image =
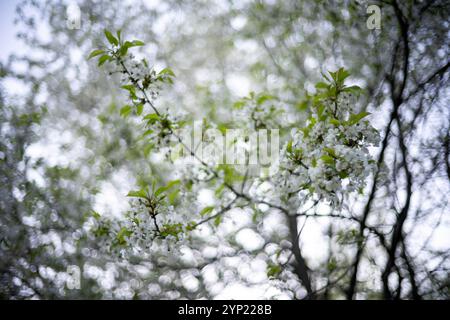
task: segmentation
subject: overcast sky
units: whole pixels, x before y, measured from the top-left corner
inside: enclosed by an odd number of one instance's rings
[[[0,3],[0,25],[2,44],[1,43],[0,58],[3,63],[7,59],[8,55],[14,51],[17,47],[17,41],[15,38],[16,29],[13,22],[15,15],[15,7],[19,0],[2,0]]]

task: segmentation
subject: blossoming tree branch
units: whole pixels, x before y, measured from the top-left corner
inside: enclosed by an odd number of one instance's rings
[[[98,58],[98,67],[107,66],[111,73],[121,74],[121,88],[128,92],[129,102],[119,111],[123,117],[139,117],[142,129],[142,136],[152,153],[162,153],[173,168],[175,179],[162,181],[155,178],[152,184],[129,192],[131,209],[123,219],[110,218],[95,212],[90,219],[90,232],[98,238],[104,249],[121,259],[136,255],[151,255],[153,248],[165,247],[167,251],[176,251],[183,245],[195,240],[197,233],[205,223],[214,228],[220,228],[223,218],[235,208],[253,211],[253,220],[256,225],[266,213],[273,211],[280,212],[289,223],[291,238],[289,243],[284,243],[268,263],[267,276],[280,277],[285,272],[290,271],[296,274],[311,298],[316,294],[308,274],[308,267],[298,244],[299,235],[298,218],[302,216],[317,218],[324,216],[347,219],[353,219],[342,213],[347,210],[346,199],[352,195],[362,194],[368,178],[377,166],[368,149],[379,145],[379,134],[369,121],[369,113],[358,108],[357,99],[361,92],[360,87],[345,85],[350,73],[343,68],[322,75],[323,81],[316,84],[315,93],[295,98],[300,102],[294,105],[283,103],[282,99],[269,93],[251,93],[237,102],[232,106],[235,122],[225,124],[202,119],[201,129],[214,129],[221,132],[234,128],[241,128],[244,132],[262,130],[277,130],[281,144],[279,150],[271,149],[272,153],[277,152],[276,162],[258,166],[249,162],[249,151],[262,152],[260,143],[249,143],[248,139],[240,139],[244,152],[239,155],[245,159],[240,164],[212,161],[204,147],[199,155],[197,145],[187,142],[185,130],[194,125],[195,119],[176,109],[158,105],[158,97],[163,86],[173,84],[175,73],[168,67],[157,72],[146,59],[139,60],[130,52],[131,48],[145,45],[141,40],[125,41],[120,31],[115,34],[105,30],[107,46],[92,51],[88,58]],[[194,201],[199,191],[206,187],[214,190],[215,205],[199,208]],[[310,214],[308,209],[320,205],[330,209],[324,214]],[[220,148],[236,144],[237,139],[228,139]],[[299,114],[306,114],[306,120],[291,121]],[[208,134],[200,133],[200,142],[208,142]],[[287,253],[287,259],[282,263],[278,259],[283,253]],[[276,139],[272,138],[270,142],[266,139],[266,144],[274,144]],[[181,156],[175,158],[173,153],[179,153],[181,145]],[[257,136],[256,141],[261,141],[261,135]]]

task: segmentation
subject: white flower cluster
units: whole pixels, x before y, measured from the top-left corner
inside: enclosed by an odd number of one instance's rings
[[[173,110],[168,108],[156,110],[154,104],[164,83],[172,83],[173,72],[169,68],[164,69],[158,73],[154,69],[149,67],[146,59],[138,60],[131,54],[127,55],[116,60],[116,62],[122,75],[121,79],[122,87],[129,91],[130,98],[136,108],[141,110],[136,113],[141,114],[145,105],[152,113],[143,115],[143,119],[146,127],[145,131],[145,135],[150,142],[151,140],[155,151],[160,151],[168,156],[170,153],[170,147],[179,140],[174,136],[173,132],[178,129],[188,114],[179,108]]]
[[[122,72],[121,82],[124,86],[130,84],[137,85],[141,88],[145,89],[147,93],[149,98],[153,100],[158,97],[161,86],[158,80],[160,78],[154,69],[149,68],[147,61],[144,59],[138,60],[131,54],[129,54],[115,62],[117,63]],[[144,98],[141,92],[136,91],[138,98]]]
[[[124,258],[135,255],[151,254],[151,252],[158,250],[158,251],[167,252],[175,250],[186,240],[186,221],[188,221],[186,215],[175,212],[173,206],[169,205],[162,205],[158,207],[156,216],[151,215],[144,199],[133,199],[129,201],[131,209],[126,214],[124,219],[108,219],[101,217],[93,218],[90,229],[98,239],[101,248],[107,252],[118,256]]]
[[[325,109],[321,110],[320,114],[315,110],[307,122],[306,127],[302,129],[293,129],[292,134],[292,141],[286,146],[288,150],[285,160],[289,174],[281,179],[289,180],[286,184],[291,192],[300,187],[309,190],[311,194],[315,195],[322,199],[337,203],[340,195],[355,191],[361,191],[365,184],[366,179],[373,171],[375,164],[367,147],[379,145],[379,134],[366,120],[362,120],[366,113],[355,114],[352,106],[345,97],[334,104],[324,104]]]

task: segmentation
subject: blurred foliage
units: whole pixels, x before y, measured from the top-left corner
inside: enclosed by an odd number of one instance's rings
[[[394,267],[389,269],[392,291],[399,298],[438,298],[449,298],[448,248],[433,247],[430,243],[434,230],[448,222],[449,160],[448,58],[450,53],[448,36],[450,7],[447,1],[372,1],[382,8],[382,30],[369,30],[366,26],[366,1],[159,1],[149,4],[144,1],[77,1],[81,14],[81,29],[67,28],[67,2],[29,0],[17,5],[18,37],[30,50],[12,55],[1,71],[2,79],[16,81],[15,92],[3,94],[0,105],[0,298],[208,298],[219,295],[227,285],[237,282],[279,289],[269,297],[283,294],[290,298],[305,298],[305,291],[295,271],[292,247],[299,239],[290,237],[292,226],[276,213],[261,213],[260,208],[239,211],[257,222],[246,226],[264,239],[262,248],[250,254],[234,241],[239,229],[228,232],[206,231],[206,235],[195,237],[193,246],[182,251],[190,260],[156,253],[119,262],[100,252],[95,239],[85,234],[83,226],[109,185],[123,193],[123,198],[114,200],[105,208],[113,210],[118,202],[124,201],[127,188],[136,185],[146,187],[156,180],[161,187],[170,181],[170,167],[153,157],[130,107],[126,105],[129,91],[117,87],[119,76],[97,68],[94,61],[84,59],[103,42],[104,30],[120,30],[131,39],[142,39],[148,46],[142,47],[136,42],[138,54],[145,55],[152,65],[172,67],[177,79],[171,91],[161,97],[160,105],[175,105],[195,119],[205,118],[225,126],[230,123],[230,109],[242,107],[250,91],[271,93],[255,98],[266,100],[276,95],[280,102],[300,110],[291,124],[303,123],[307,119],[308,93],[320,79],[320,71],[333,70],[342,65],[352,73],[351,80],[366,90],[359,103],[379,120],[378,127],[386,136],[379,161],[379,168],[389,168],[390,173],[368,192],[374,196],[348,199],[350,211],[343,217],[323,221],[332,226],[332,234],[322,233],[327,258],[307,262],[315,267],[310,273],[319,298],[341,298],[347,295],[356,251],[360,250],[364,261],[356,289],[358,298],[387,298],[379,289],[389,280],[379,278],[392,247],[394,230],[400,228],[403,246],[394,247]],[[67,289],[67,268],[70,264],[81,268],[81,290]],[[273,280],[254,280],[252,270],[264,264],[263,272]],[[32,146],[49,151],[43,156],[28,155]],[[223,170],[228,179],[236,178],[237,174],[224,165]],[[405,58],[407,62],[407,80],[402,86],[402,74]],[[330,94],[328,84],[320,84],[316,89]],[[408,48],[401,42],[407,25]],[[220,196],[223,186],[209,186]],[[426,225],[431,229],[429,238],[420,227]],[[412,206],[407,207],[402,203],[412,195]],[[405,224],[397,222],[406,208]],[[407,153],[402,153],[402,142],[406,141]],[[245,79],[237,86],[232,84],[235,79]],[[409,238],[420,242],[410,247]],[[367,215],[357,208],[368,207]],[[267,224],[273,224],[273,229],[267,232]],[[109,34],[112,43],[117,35]],[[184,199],[196,203],[197,199]]]

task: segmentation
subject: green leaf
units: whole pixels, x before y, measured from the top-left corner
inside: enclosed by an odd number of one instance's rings
[[[278,276],[282,271],[282,267],[280,265],[270,264],[269,265],[267,269],[267,275],[269,278],[273,278]]]
[[[130,46],[143,46],[146,44],[142,41],[138,40],[135,40],[131,42],[132,45]]]
[[[143,190],[138,190],[136,191],[130,191],[127,195],[127,197],[134,197],[147,199],[147,196],[145,191]]]
[[[331,156],[327,155],[324,155],[319,158],[325,163],[328,164],[334,164],[334,160]]]
[[[117,46],[119,44],[118,39],[113,36],[109,31],[105,29],[104,32],[105,35],[110,44],[116,45]]]
[[[143,110],[143,106],[144,108],[143,104],[138,104],[136,107],[136,113],[138,116],[142,114]]]
[[[126,90],[130,92],[129,93],[132,99],[137,99],[136,92],[136,88],[132,85],[124,85],[120,87]]]
[[[332,258],[331,258],[327,265],[327,268],[329,272],[331,272],[335,270],[336,270],[337,266],[337,264],[336,259]]]
[[[214,224],[216,227],[219,226],[222,220],[222,216],[220,215],[218,215],[214,220]]]
[[[260,95],[259,95],[256,102],[258,105],[262,105],[265,102],[270,100],[274,100],[275,98],[274,96],[266,94],[262,94]]]
[[[132,233],[133,232],[124,227],[122,227],[118,233],[117,236],[117,241],[119,245],[126,245],[127,243],[126,239],[125,238],[130,236]]]
[[[345,87],[342,91],[344,92],[348,92],[352,93],[357,94],[361,93],[362,89],[358,86],[354,85],[354,86]]]
[[[143,152],[146,157],[148,157],[154,146],[155,145],[151,143],[147,143],[144,147]]]
[[[101,226],[100,226],[92,233],[97,237],[105,236],[109,234],[109,228],[107,226],[103,225]]]
[[[145,43],[139,40],[135,40],[133,41],[125,41],[125,43],[123,43],[119,51],[120,55],[122,56],[126,55],[129,48],[139,46],[143,46],[144,44]]]
[[[337,81],[342,84],[344,81],[350,74],[348,71],[343,68],[340,68],[337,73]]]
[[[309,104],[307,100],[297,103],[296,107],[301,111],[304,111],[308,109]]]
[[[338,126],[340,125],[340,121],[334,118],[332,118],[329,120],[331,124]]]
[[[166,74],[170,76],[175,77],[175,75],[172,69],[167,67],[160,71],[158,75],[162,75]]]
[[[308,127],[304,127],[306,128],[302,128],[301,130],[306,138],[307,137],[309,136],[310,128]]]
[[[329,86],[327,86],[329,85],[323,82],[318,82],[315,86],[316,89],[328,89]]]
[[[246,104],[245,101],[241,101],[243,100],[239,101],[238,101],[234,103],[233,108],[236,109],[242,109],[242,107]]]
[[[287,145],[286,149],[288,153],[292,153],[292,146],[293,142],[294,141],[290,140]]]
[[[180,180],[173,180],[169,182],[168,181],[167,188],[170,188],[176,185],[180,184]]]
[[[331,156],[336,157],[336,154],[334,149],[325,147],[324,150],[325,151],[331,155]]]
[[[359,121],[370,114],[369,112],[363,111],[363,112],[356,114],[352,114],[350,115],[348,123],[351,125],[358,123]]]
[[[329,75],[331,76],[334,81],[337,81],[337,72],[338,71],[334,72],[329,71]]]
[[[174,190],[176,191],[171,192],[168,196],[169,201],[172,206],[175,202],[179,194],[180,190],[178,189]]]
[[[325,79],[329,82],[331,82],[330,78],[325,74],[322,72],[321,73],[321,74],[323,77]]]
[[[103,54],[106,51],[99,49],[92,51],[89,55],[87,59],[89,60],[90,59],[96,56]]]
[[[124,44],[124,45],[121,46],[119,50],[119,52],[121,56],[125,56],[127,53],[129,47]]]
[[[218,167],[219,170],[223,170],[224,174],[224,179],[225,183],[231,184],[238,181],[242,181],[243,180],[243,176],[238,173],[233,167],[233,166],[226,164],[220,164]]]
[[[122,88],[129,91],[135,91],[135,87],[132,85],[124,85],[120,87]]]
[[[323,148],[324,151],[328,152],[329,155],[333,157],[336,157],[336,151],[335,153],[334,149],[328,148]]]
[[[146,131],[145,131],[142,136],[144,137],[153,133],[154,131],[150,129]]]
[[[226,185],[222,184],[215,190],[215,196],[220,197],[225,188],[225,186]]]
[[[317,113],[319,118],[322,116],[323,112],[325,109],[325,105],[321,104],[318,106]],[[318,119],[321,120],[322,120],[322,119]]]
[[[155,191],[155,196],[157,196],[173,187],[174,186],[180,183],[180,180],[172,180],[174,181],[170,181],[166,186],[163,186],[159,188]]]
[[[125,105],[125,106],[121,108],[120,113],[120,115],[124,117],[128,117],[132,109],[133,108],[129,105]]]
[[[167,186],[164,186],[160,187],[156,190],[154,194],[156,197],[167,190],[168,189]]]
[[[98,61],[98,65],[99,67],[103,65],[105,62],[110,60],[112,58],[108,55],[104,55],[100,57]]]
[[[102,217],[101,216],[98,212],[94,211],[91,212],[93,218],[96,220],[98,220]]]
[[[177,238],[178,240],[180,232],[183,232],[183,225],[180,223],[177,223],[173,224],[164,224],[162,227],[160,234],[162,237],[166,237],[170,235],[171,235]]]
[[[339,177],[342,179],[344,179],[348,177],[350,175],[345,171],[340,171],[339,173]]]
[[[195,229],[196,227],[196,223],[192,221],[190,221],[186,226],[186,230],[189,231],[191,231]]]
[[[144,118],[144,120],[147,120],[147,122],[149,125],[153,124],[160,119],[159,115],[158,115],[155,113],[151,114],[147,114]]]
[[[210,213],[214,210],[214,206],[210,206],[203,208],[200,212],[200,214],[202,217]]]

